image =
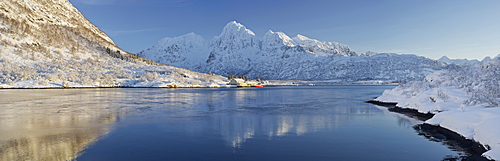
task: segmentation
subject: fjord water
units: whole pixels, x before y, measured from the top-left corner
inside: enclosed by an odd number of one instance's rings
[[[213,89],[171,89],[149,88],[114,89],[57,89],[35,90],[0,90],[0,160],[190,160],[438,160],[458,156],[460,152],[453,151],[440,143],[430,141],[416,133],[412,127],[417,121],[389,112],[386,109],[362,102],[371,99],[394,86],[293,86],[287,87]]]

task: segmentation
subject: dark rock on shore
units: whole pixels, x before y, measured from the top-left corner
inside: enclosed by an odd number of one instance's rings
[[[433,117],[435,115],[431,113],[421,113],[417,110],[413,109],[403,108],[397,106],[396,107],[397,103],[391,102],[382,102],[374,100],[369,100],[371,101],[366,101],[366,103],[369,103],[380,106],[387,107],[389,111],[403,114],[409,117],[410,117],[423,121],[425,121]]]
[[[480,155],[488,150],[481,144],[470,139],[467,139],[455,132],[445,128],[438,126],[427,124],[425,123],[414,126],[414,128],[419,134],[424,136],[430,140],[439,142],[443,142],[451,146],[458,146],[461,151],[466,152],[471,155],[459,160],[484,161],[488,161],[488,159]]]
[[[387,107],[391,108],[396,107],[397,103],[395,102],[382,102],[374,100],[368,100],[370,101],[365,101],[366,103],[370,103],[375,105],[384,106],[382,107]]]

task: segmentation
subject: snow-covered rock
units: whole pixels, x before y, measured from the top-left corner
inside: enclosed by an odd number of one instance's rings
[[[90,22],[67,0],[2,0],[0,6],[0,88],[24,88],[57,87],[67,86],[72,87],[149,86],[171,86],[186,87],[223,85],[227,82],[226,78],[215,75],[198,73],[175,67],[159,64],[152,61],[124,51],[115,45],[109,37]],[[165,44],[180,44],[170,49],[173,55],[176,50],[188,52],[193,54],[206,52],[197,50],[204,49],[203,38],[191,33],[182,38],[160,40]],[[168,60],[182,61],[182,58],[177,58]],[[188,78],[183,77],[188,74],[192,76]],[[180,41],[189,39],[191,41]]]
[[[456,66],[450,69],[436,72],[428,76],[422,81],[417,81],[400,84],[399,86],[391,90],[387,90],[375,100],[383,102],[397,102],[399,107],[415,109],[422,113],[433,113],[436,115],[425,123],[434,125],[438,125],[458,133],[466,138],[475,140],[485,146],[488,151],[482,155],[493,160],[500,160],[500,128],[497,127],[500,122],[500,55],[492,59],[488,59],[484,60],[480,63],[470,66]]]
[[[212,73],[224,75],[246,75],[252,78],[259,77],[265,79],[292,80],[382,80],[404,81],[422,79],[427,75],[439,69],[448,68],[444,63],[415,55],[381,54],[370,52],[359,55],[353,51],[346,45],[335,42],[326,42],[317,40],[301,35],[290,37],[282,32],[275,32],[270,30],[260,39],[250,30],[241,24],[234,21],[227,24],[220,35],[215,37],[209,42],[190,38],[194,36],[182,36],[174,38],[183,42],[194,41],[187,46],[180,43],[167,43],[161,40],[151,48],[141,51],[137,55],[162,63],[185,68],[199,72]]]

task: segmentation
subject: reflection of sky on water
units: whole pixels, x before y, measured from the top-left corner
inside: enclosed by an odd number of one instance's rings
[[[337,92],[320,88],[304,89],[300,90],[291,88],[270,88],[266,89],[98,89],[50,90],[0,90],[0,144],[0,160],[70,160],[75,158],[90,145],[106,135],[120,124],[135,122],[152,122],[156,121],[175,122],[175,126],[164,127],[183,129],[188,133],[206,133],[208,128],[219,134],[229,147],[237,148],[247,141],[257,136],[266,136],[270,138],[291,135],[299,136],[308,133],[326,130],[349,124],[353,118],[369,117],[373,113],[381,113],[377,108],[363,108],[370,105],[362,103],[367,94],[374,95],[381,91],[380,89],[372,91],[347,93],[341,90]],[[190,120],[202,120],[207,127],[190,125]],[[344,98],[354,98],[348,101]]]

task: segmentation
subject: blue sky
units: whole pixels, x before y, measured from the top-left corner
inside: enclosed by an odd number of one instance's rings
[[[323,41],[332,41],[345,44],[358,53],[363,53],[367,51],[412,54],[420,55],[436,59],[444,55],[454,58],[483,59],[486,55],[493,57],[500,54],[500,0],[494,0],[411,0],[298,0],[254,0],[250,1],[238,0],[70,0],[91,22],[109,35],[118,46],[127,51],[135,53],[148,48],[164,37],[174,37],[193,32],[202,36],[206,39],[210,39],[219,34],[227,23],[234,20],[241,23],[261,37],[269,30],[281,31],[292,37],[298,34]]]

